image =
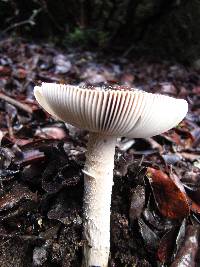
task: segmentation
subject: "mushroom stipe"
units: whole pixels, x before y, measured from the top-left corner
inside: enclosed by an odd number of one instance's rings
[[[177,125],[185,116],[188,109],[188,105],[186,101],[182,99],[178,99],[158,94],[148,93],[137,89],[115,88],[83,88],[78,86],[53,84],[49,83],[42,83],[42,85],[34,87],[34,93],[37,100],[44,109],[55,118],[66,122],[89,131],[89,137],[84,170],[84,201],[83,208],[84,212],[83,237],[87,242],[84,242],[82,267],[107,267],[110,249],[110,209],[113,180],[114,158],[116,141],[117,137],[142,138],[150,137],[166,131]]]

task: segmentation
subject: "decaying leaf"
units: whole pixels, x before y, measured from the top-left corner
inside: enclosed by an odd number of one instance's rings
[[[142,219],[139,219],[138,224],[139,222],[140,232],[141,234],[145,244],[146,248],[150,251],[154,251],[156,250],[158,245],[159,239],[158,235],[149,227],[148,226]]]
[[[186,194],[185,192],[182,192],[175,182],[166,174],[159,170],[154,169],[149,167],[147,170],[147,176],[149,180],[154,196],[157,206],[162,215],[168,217],[172,219],[180,219],[185,217],[189,215],[189,206]]]
[[[22,185],[18,184],[14,184],[14,185],[10,191],[6,194],[0,197],[0,212],[3,211],[14,208],[17,204],[18,205],[21,201],[28,200],[36,202],[37,198],[37,195],[33,193],[26,187]]]
[[[131,222],[132,222],[136,219],[139,218],[143,210],[145,203],[145,188],[143,186],[139,185],[132,191],[131,200],[131,202],[129,210],[129,217]]]
[[[184,239],[182,245],[179,250],[174,261],[170,266],[173,267],[194,267],[198,266],[199,263],[197,261],[197,254],[199,250],[199,238],[200,230],[199,226],[196,226],[188,225],[186,229],[186,231]]]
[[[159,243],[158,251],[157,252],[157,256],[160,262],[165,263],[170,263],[173,250],[174,246],[174,244],[176,233],[176,229],[171,229],[173,230],[168,231],[161,239]]]

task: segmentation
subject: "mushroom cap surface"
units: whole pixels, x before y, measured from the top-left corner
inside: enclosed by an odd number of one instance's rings
[[[188,105],[186,101],[182,99],[178,99],[164,95],[148,93],[137,89],[128,90],[108,89],[104,89],[99,87],[89,88],[84,88],[77,86],[49,83],[41,83],[43,85],[34,87],[34,92],[36,99],[43,108],[50,114],[58,119],[71,124],[77,127],[85,129],[92,132],[97,132],[108,135],[129,137],[134,138],[142,138],[154,136],[170,129],[177,125],[185,116],[188,110]]]

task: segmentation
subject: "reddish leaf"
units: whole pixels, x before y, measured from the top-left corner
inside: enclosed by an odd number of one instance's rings
[[[161,171],[149,167],[147,170],[147,176],[151,185],[155,200],[159,210],[163,216],[165,216],[172,219],[180,219],[186,217],[189,213],[189,206],[186,195],[182,188],[174,181],[167,175]]]
[[[200,94],[200,86],[197,86],[193,88],[192,91],[194,94]]]
[[[181,247],[185,236],[186,228],[186,220],[184,219],[179,229],[179,231],[176,230],[178,230],[177,228],[173,228],[171,229],[166,233],[164,235],[161,239],[158,247],[157,256],[159,260],[163,263],[168,264],[172,261],[177,254],[177,252],[180,248]]]
[[[160,262],[165,263],[169,262],[172,252],[174,244],[175,238],[175,233],[176,233],[175,229],[173,229],[169,231],[161,238],[159,245],[157,253],[157,256]]]
[[[180,137],[176,132],[172,131],[168,131],[168,132],[162,134],[162,136],[163,136],[168,140],[171,142],[176,143],[174,144],[178,145],[182,146],[183,145]]]
[[[10,67],[4,66],[0,66],[0,76],[9,75],[11,74],[11,70]]]
[[[16,138],[13,140],[11,141],[14,141],[16,145],[21,146],[23,146],[33,142],[33,139],[29,138],[30,139],[16,139]]]
[[[132,86],[133,83],[135,79],[135,76],[131,73],[124,73],[121,78],[122,85],[123,84],[128,86]]]

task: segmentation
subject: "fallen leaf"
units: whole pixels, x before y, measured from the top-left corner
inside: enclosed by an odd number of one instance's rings
[[[6,66],[0,66],[0,76],[9,75],[11,74],[11,68]]]
[[[182,157],[178,154],[166,154],[162,155],[162,157],[167,165],[173,165],[181,161]]]
[[[68,60],[66,56],[62,54],[59,54],[55,56],[53,60],[55,65],[55,73],[57,74],[62,73],[60,74],[64,74],[70,71],[72,67],[72,65],[70,61]]]
[[[159,210],[162,215],[172,219],[180,219],[185,217],[188,216],[189,212],[189,206],[185,192],[182,192],[179,187],[168,175],[164,173],[160,170],[158,170],[148,167],[147,170],[147,176],[149,180],[153,193],[157,206]]]
[[[177,93],[177,89],[172,83],[168,83],[166,82],[164,83],[160,83],[161,89],[160,89],[162,93],[173,95],[176,95]]]
[[[194,139],[194,141],[192,145],[193,148],[199,147],[198,146],[200,143],[200,127],[196,127],[191,133]]]
[[[131,222],[132,222],[136,219],[139,218],[143,210],[145,203],[145,188],[143,186],[139,185],[132,191],[131,200],[131,202],[129,210],[129,217]]]
[[[28,188],[19,184],[14,184],[11,190],[0,198],[0,211],[4,211],[10,209],[11,209],[17,205],[20,202],[24,200],[30,200],[35,202],[37,198],[36,199],[36,194],[32,193]]]
[[[17,158],[16,156],[16,164],[19,164],[20,166],[24,166],[35,163],[36,162],[41,162],[45,160],[45,157],[44,153],[39,151],[40,150],[34,149],[30,149],[32,150],[27,150],[22,152],[22,156],[21,158]]]
[[[199,169],[200,169],[200,158],[194,162],[193,165],[195,167]]]
[[[52,127],[47,127],[41,128],[36,130],[35,135],[35,136],[46,139],[51,139],[62,140],[67,137],[65,130],[60,127],[54,126],[50,126]]]
[[[200,154],[194,153],[184,152],[180,152],[182,153],[177,153],[180,155],[184,158],[191,161],[195,161],[199,159],[200,159]]]
[[[155,251],[157,248],[159,240],[159,238],[156,233],[152,230],[150,228],[142,219],[139,219],[138,222],[140,230],[140,232],[144,241],[146,248],[150,251]]]
[[[171,230],[164,234],[164,235],[161,239],[159,243],[157,254],[157,256],[160,262],[165,263],[169,263],[171,259],[171,257],[173,250],[175,238],[176,231],[175,229],[171,229]]]
[[[186,229],[185,237],[181,247],[180,248],[173,263],[169,266],[172,267],[196,267],[198,266],[198,262],[196,260],[197,254],[199,250],[199,241],[198,243],[200,232],[200,227],[196,225],[195,226],[191,225],[188,225]]]

